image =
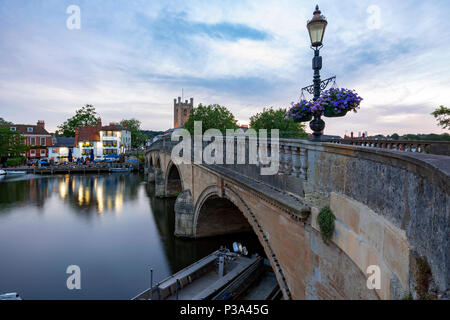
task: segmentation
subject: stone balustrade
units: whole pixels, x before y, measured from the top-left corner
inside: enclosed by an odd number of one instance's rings
[[[445,155],[450,156],[450,142],[446,141],[411,141],[389,140],[356,139],[329,139],[324,142],[328,142],[338,144],[351,145],[386,149],[420,153],[427,153],[441,155]]]
[[[279,166],[277,173],[272,175],[261,175],[261,168],[271,165],[260,163],[262,154],[256,153],[257,164],[248,164],[250,158],[255,156],[251,143],[264,147],[260,142],[248,138],[240,140],[234,137],[234,142],[227,146],[233,146],[234,163],[226,163],[227,142],[223,142],[224,158],[217,156],[218,164],[201,164],[225,176],[230,173],[234,178],[261,183],[273,190],[295,198],[314,209],[309,224],[316,230],[315,219],[319,210],[325,206],[330,206],[336,215],[336,232],[331,241],[339,248],[365,273],[368,263],[380,265],[386,283],[378,294],[382,298],[399,298],[415,290],[415,279],[414,262],[417,257],[423,257],[430,265],[434,286],[441,292],[449,291],[449,271],[450,195],[450,157],[423,152],[428,147],[433,148],[434,143],[407,141],[351,140],[353,145],[335,141],[318,143],[305,140],[291,139],[281,139],[272,146],[270,139],[263,151],[270,155],[278,151],[278,156],[271,161]],[[161,151],[170,152],[177,143],[170,140],[170,136],[165,136],[152,145],[150,151]],[[238,146],[245,149],[245,164],[239,163]],[[194,145],[190,154],[194,156]],[[210,142],[203,142],[203,148]],[[316,250],[312,242],[311,250]],[[437,143],[444,146],[448,143]]]

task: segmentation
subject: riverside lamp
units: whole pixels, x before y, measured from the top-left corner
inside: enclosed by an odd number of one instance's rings
[[[312,64],[314,72],[313,84],[314,92],[314,100],[316,100],[320,97],[321,89],[321,84],[320,71],[322,67],[322,57],[318,54],[323,45],[322,43],[325,31],[327,24],[326,18],[322,15],[318,5],[317,5],[313,14],[313,18],[309,21],[308,20],[307,26],[310,37],[311,43],[311,47],[314,51],[314,56]],[[310,128],[312,129],[314,138],[311,140],[316,141],[321,141],[321,136],[323,131],[325,127],[325,122],[321,119],[321,115],[314,114],[314,118],[310,123]]]

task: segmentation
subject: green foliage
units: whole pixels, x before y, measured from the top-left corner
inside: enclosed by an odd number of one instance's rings
[[[449,133],[437,134],[406,134],[401,136],[396,133],[395,133],[390,136],[390,138],[394,140],[409,141],[450,141],[450,135]],[[382,139],[386,138],[385,136],[381,135],[377,135],[375,136],[371,136],[368,138],[377,138]]]
[[[300,123],[295,123],[292,118],[286,120],[286,109],[281,108],[277,110],[270,108],[268,109],[264,108],[262,112],[256,114],[250,117],[250,127],[255,130],[258,131],[262,129],[268,129],[267,135],[270,136],[270,129],[279,129],[280,138],[302,138],[307,139],[308,135],[304,129],[304,125]]]
[[[217,129],[221,131],[225,136],[226,132],[226,129],[231,129],[236,130],[238,127],[235,119],[233,114],[226,107],[216,104],[204,106],[200,103],[198,107],[191,110],[190,115],[188,121],[184,124],[184,128],[188,130],[192,136],[194,133],[194,121],[202,121],[202,134],[209,129]]]
[[[4,120],[1,116],[0,119],[0,125],[6,125],[13,124],[11,122]]]
[[[430,114],[436,118],[437,122],[438,120],[438,125],[442,127],[444,129],[448,128],[450,131],[450,109],[442,105]]]
[[[8,159],[7,162],[8,167],[13,167],[22,165],[25,161],[26,158],[22,156],[18,157],[16,157]]]
[[[163,131],[144,130],[141,130],[142,133],[146,135],[147,139],[151,139],[163,133]]]
[[[9,127],[0,127],[0,158],[11,157],[16,157],[20,155],[27,150],[27,148],[24,142],[24,138],[21,136],[20,132],[15,131],[11,131]]]
[[[95,126],[98,122],[99,118],[94,106],[88,104],[81,108],[77,110],[75,116],[69,119],[65,122],[62,125],[58,126],[59,130],[58,135],[69,137],[75,137],[75,130],[83,126]]]
[[[143,145],[148,137],[140,130],[141,122],[138,120],[133,118],[128,120],[125,119],[121,121],[121,123],[125,123],[126,125],[127,130],[131,132],[131,144],[133,148],[137,148]]]
[[[334,229],[334,225],[335,217],[330,208],[328,207],[324,207],[319,213],[317,217],[317,222],[319,226],[321,233],[323,241],[327,244],[333,233]]]

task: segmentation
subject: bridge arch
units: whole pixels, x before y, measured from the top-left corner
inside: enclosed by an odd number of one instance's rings
[[[184,189],[182,176],[180,168],[175,164],[171,161],[170,161],[168,165],[167,169],[165,173],[165,193],[167,197],[175,197],[179,195]]]
[[[247,204],[231,186],[227,185],[222,189],[215,185],[211,185],[202,192],[195,206],[193,228],[195,238],[244,231],[253,231],[256,235],[276,275],[279,284],[286,298],[291,299],[291,294],[278,259],[271,247],[269,241],[262,228],[256,216]],[[211,230],[216,230],[216,232],[211,232]]]

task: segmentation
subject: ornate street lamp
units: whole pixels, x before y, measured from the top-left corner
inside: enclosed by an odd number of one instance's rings
[[[313,84],[314,92],[314,100],[317,100],[320,96],[321,90],[321,86],[320,71],[322,67],[322,57],[318,54],[323,45],[322,43],[325,31],[327,24],[326,18],[322,15],[318,5],[317,5],[312,18],[307,24],[308,31],[310,36],[311,43],[311,47],[314,51],[314,57],[312,63],[313,68],[314,72]],[[314,119],[310,123],[310,127],[313,131],[313,141],[321,141],[321,136],[323,131],[325,127],[325,122],[322,120],[320,115],[314,115]]]

